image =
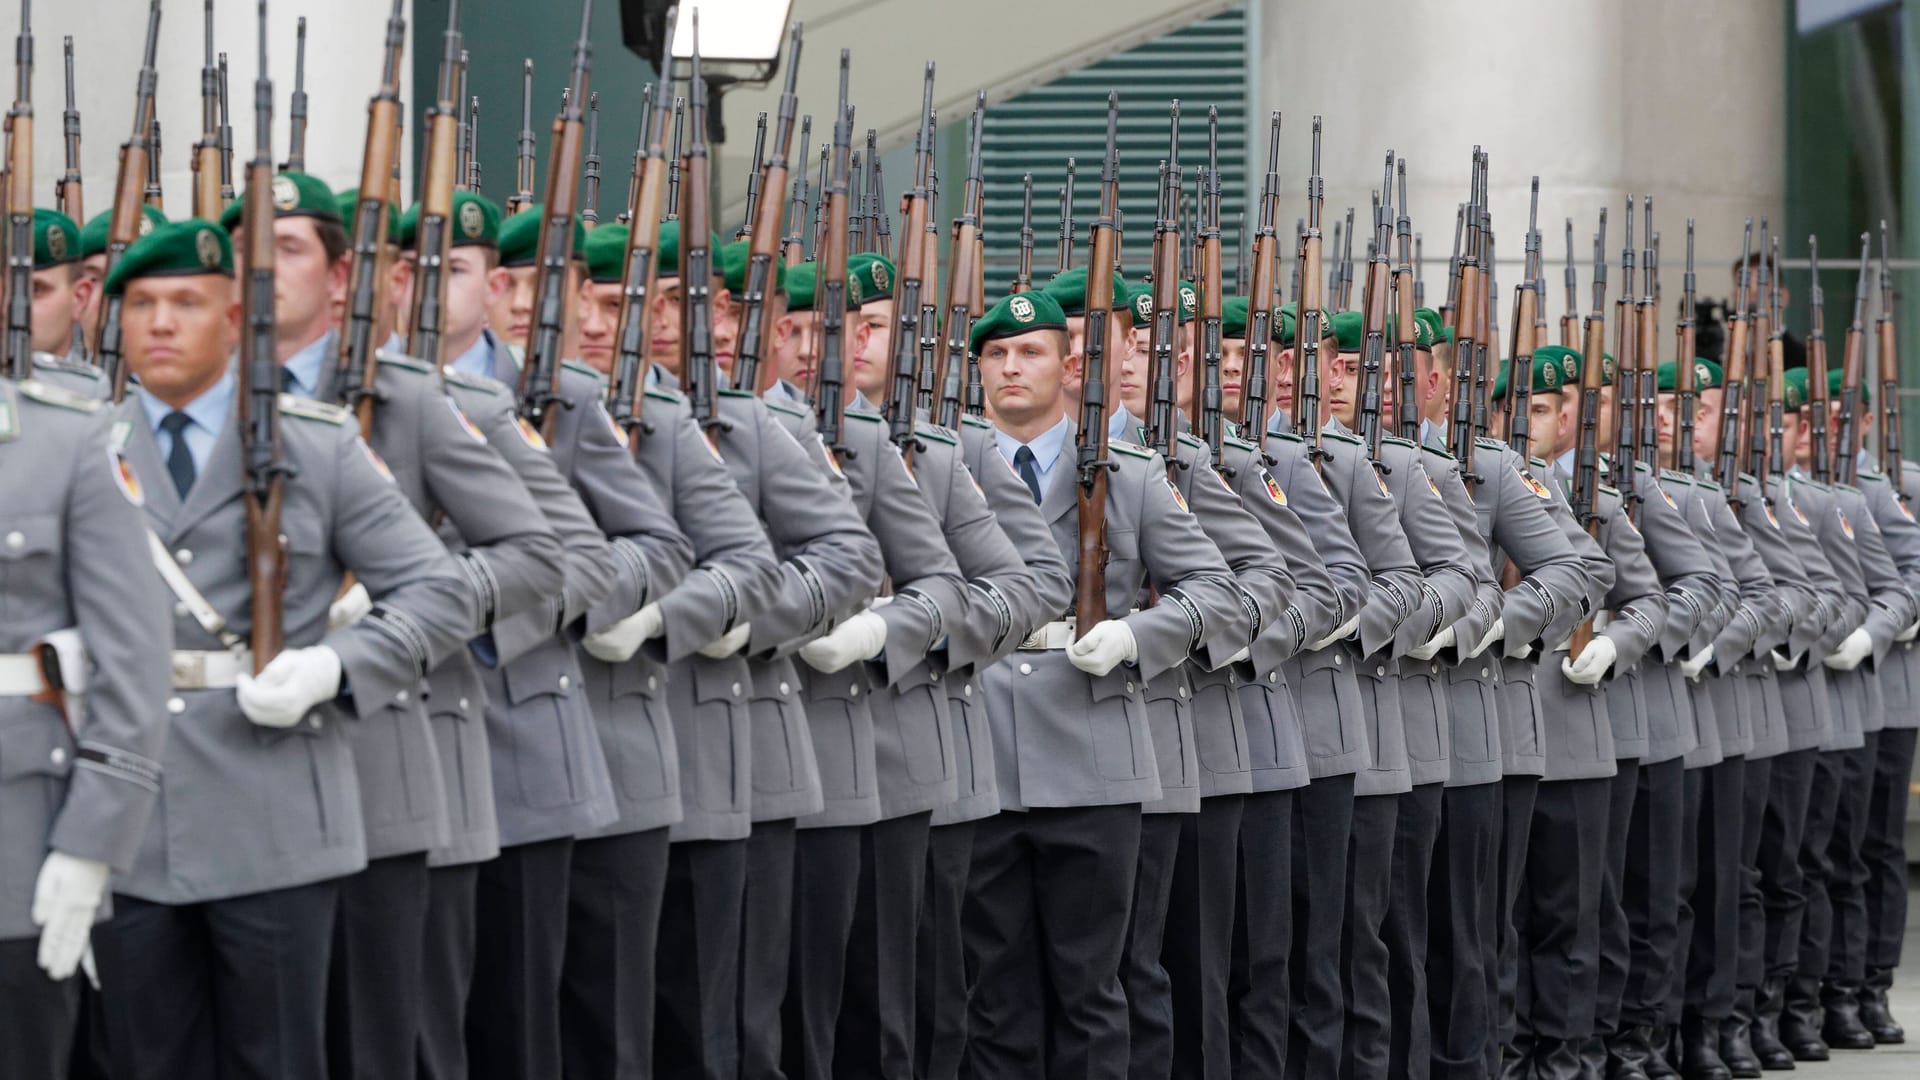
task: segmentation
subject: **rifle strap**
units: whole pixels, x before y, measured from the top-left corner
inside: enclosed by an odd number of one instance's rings
[[[199,626],[227,648],[236,652],[245,648],[247,643],[229,629],[224,618],[194,585],[158,535],[150,527],[146,530],[151,559],[162,579]]]

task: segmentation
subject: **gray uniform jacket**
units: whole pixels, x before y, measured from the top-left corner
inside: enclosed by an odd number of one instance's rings
[[[36,351],[32,356],[33,382],[70,392],[91,400],[106,402],[111,396],[111,382],[102,369],[90,363]]]
[[[1409,656],[1402,660],[1403,675],[1425,677],[1444,698],[1445,710],[1435,710],[1435,717],[1445,722],[1431,730],[1413,725],[1410,713],[1408,732],[1409,753],[1416,785],[1438,780],[1455,787],[1500,779],[1497,665],[1491,656],[1465,661],[1465,654],[1484,636],[1503,609],[1504,599],[1496,578],[1486,536],[1481,533],[1473,499],[1464,488],[1459,461],[1443,449],[1428,444],[1422,447],[1424,473],[1437,489],[1464,547],[1467,570],[1474,576],[1474,598],[1466,613],[1452,624],[1456,643],[1423,662]]]
[[[283,395],[280,400],[281,458],[297,472],[286,482],[281,527],[289,552],[283,616],[287,648],[324,644],[340,655],[343,696],[316,708],[302,722],[284,731],[257,727],[243,717],[231,688],[178,690],[164,704],[176,720],[163,754],[160,800],[132,871],[116,880],[116,891],[158,903],[178,904],[232,897],[318,881],[357,871],[367,860],[357,776],[344,724],[391,722],[390,708],[415,697],[426,674],[466,642],[476,621],[472,588],[448,551],[383,471],[344,410]],[[177,496],[139,398],[128,398],[115,411],[115,432],[145,489],[148,524],[201,594],[243,640],[250,631],[251,595],[244,557],[245,482],[237,421],[229,418],[185,500]],[[328,608],[347,572],[352,572],[375,601],[371,613],[340,630],[326,630]],[[187,614],[175,614],[174,636],[179,649],[220,650],[224,645]]]
[[[1821,658],[1857,623],[1850,600],[1845,596],[1841,579],[1815,532],[1814,521],[1795,501],[1810,492],[1806,485],[1790,486],[1781,475],[1766,479],[1767,499],[1749,501],[1756,503],[1770,526],[1778,525],[1780,565],[1775,563],[1761,537],[1765,535],[1756,525],[1748,529],[1779,582],[1794,584],[1798,592],[1786,655],[1793,665],[1778,672],[1776,682],[1787,724],[1782,752],[1818,747],[1833,725],[1833,704]]]
[[[1197,650],[1209,650],[1209,637],[1244,620],[1231,572],[1169,481],[1164,460],[1142,447],[1113,441],[1106,513],[1106,595],[1109,618],[1123,620],[1135,636],[1137,658],[1096,679],[1071,665],[1064,650],[1022,651],[985,671],[982,678],[994,740],[996,776],[1004,809],[1146,803],[1162,795],[1147,724],[1143,684],[1174,668]],[[1063,560],[1077,571],[1078,495],[1073,424],[1068,431],[1039,506]],[[1162,602],[1128,613],[1142,588],[1151,581]],[[1238,645],[1208,663],[1223,661]]]
[[[967,680],[947,680],[951,734],[956,756],[956,801],[935,810],[931,823],[939,825],[975,820],[997,813],[1000,806],[995,770],[992,726],[987,716],[982,674],[995,663],[1004,663],[1034,628],[1063,616],[1073,602],[1074,579],[1027,487],[998,450],[994,426],[983,418],[963,416],[959,432],[964,460],[992,510],[998,527],[1018,552],[1026,568],[1031,591],[1024,593],[1002,581],[995,586],[1014,609],[1014,640],[1004,641],[991,658],[976,660]]]
[[[1682,655],[1695,656],[1719,638],[1734,617],[1740,603],[1739,585],[1728,555],[1718,541],[1713,520],[1713,503],[1723,499],[1716,484],[1686,473],[1662,469],[1662,489],[1674,499],[1711,565],[1716,585],[1708,611],[1701,617]],[[1718,764],[1727,756],[1713,685],[1720,681],[1716,670],[1708,669],[1692,680],[1684,680],[1677,663],[1668,665],[1671,678],[1677,677],[1687,695],[1693,724],[1693,747],[1684,754],[1684,767],[1691,770]]]
[[[1887,728],[1920,727],[1920,649],[1915,641],[1896,641],[1885,660],[1880,663],[1883,693],[1887,704]],[[1920,492],[1920,465],[1903,461],[1898,491],[1889,483],[1886,497],[1879,504],[1909,522],[1913,521],[1912,502]],[[1909,530],[1889,529],[1883,521],[1882,530],[1886,535],[1889,552],[1905,576],[1913,573],[1914,553],[1909,551]],[[1920,585],[1909,578],[1909,587],[1920,589]]]
[[[1721,606],[1722,579],[1669,486],[1679,489],[1684,495],[1691,482],[1675,471],[1656,473],[1643,462],[1637,464],[1640,506],[1639,523],[1648,556],[1667,593],[1667,612],[1660,637],[1638,669],[1647,710],[1645,715],[1646,749],[1640,758],[1649,765],[1688,755],[1697,745],[1697,722],[1678,662],[1695,648],[1704,648],[1721,627],[1712,614]],[[1616,734],[1621,731],[1621,717],[1614,716]]]
[[[444,391],[438,371],[414,358],[381,352],[375,364],[376,407],[370,444],[386,463],[397,485],[424,521],[450,525],[443,535],[472,588],[477,619],[469,636],[485,633],[497,619],[532,609],[562,586],[559,540],[511,469]],[[431,672],[426,690],[375,723],[350,724],[347,730],[359,777],[369,859],[450,847],[455,817],[466,809],[448,787],[462,784],[461,776],[446,774],[447,752],[438,746],[438,737],[485,739],[481,724],[435,725],[428,715],[434,704]],[[337,372],[337,335],[330,331],[316,386],[332,404]],[[440,666],[464,668],[472,661],[463,649]],[[486,748],[450,748],[459,758],[487,754]],[[466,831],[476,822],[469,816],[459,826]]]
[[[1815,482],[1796,469],[1788,476],[1787,487],[1796,516],[1804,515],[1841,584],[1839,617],[1828,624],[1828,633],[1804,662],[1810,671],[1856,628],[1877,617],[1888,623],[1892,619],[1875,615],[1873,588],[1868,583],[1867,550],[1853,521],[1857,517],[1846,489]],[[1823,749],[1851,749],[1863,745],[1868,713],[1872,706],[1867,681],[1862,673],[1827,670],[1823,676],[1830,705],[1829,722],[1818,745]]]
[[[1785,639],[1787,624],[1780,591],[1721,487],[1704,475],[1693,478],[1690,520],[1715,561],[1724,565],[1727,586],[1719,615],[1721,628],[1712,640],[1714,659],[1701,675],[1710,697],[1722,757],[1744,756],[1754,752],[1756,729],[1768,720],[1765,705],[1750,682],[1750,670],[1771,671],[1770,651]]]
[[[39,932],[30,916],[39,869],[49,849],[104,863],[123,874],[132,867],[162,782],[160,761],[172,713],[156,706],[169,696],[170,600],[148,557],[140,484],[129,482],[119,453],[108,450],[104,417],[95,402],[32,380],[19,385],[0,378],[0,609],[0,654],[26,655],[46,633],[77,628],[91,660],[86,693],[72,721],[52,704],[26,696],[0,697],[0,924],[0,941],[33,937]]]
[[[725,464],[678,394],[662,389],[648,389],[635,457],[693,548],[695,567],[677,587],[657,598],[666,631],[623,664],[609,664],[582,652],[580,660],[614,785],[620,819],[598,835],[613,835],[677,825],[676,837],[710,839],[742,831],[751,774],[750,754],[735,754],[735,746],[749,747],[751,674],[743,656],[713,660],[696,651],[742,621],[758,616],[776,596],[778,577],[774,553],[752,507],[741,494]]]

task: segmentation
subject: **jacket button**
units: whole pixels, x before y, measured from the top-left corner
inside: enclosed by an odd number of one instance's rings
[[[458,708],[463,712],[469,709],[470,705],[469,699],[465,697],[461,697],[458,701]]]
[[[570,688],[571,684],[570,676],[566,675],[561,675],[558,680],[558,684],[561,690],[566,690]]]
[[[1131,693],[1135,692],[1135,684],[1130,681],[1126,683],[1125,689],[1127,693]]]
[[[783,681],[779,683],[778,690],[781,695],[788,695],[791,691],[791,687],[789,681]]]
[[[857,698],[859,691],[859,687],[857,683],[849,686],[849,698]]]
[[[1023,662],[1019,665],[1019,670],[1022,675],[1030,675],[1032,672],[1031,664]]]
[[[1188,695],[1188,691],[1185,686],[1177,687],[1177,695],[1184,700]]]
[[[1277,684],[1277,672],[1269,672],[1269,680],[1270,684]]]
[[[938,672],[930,672],[930,680],[933,682],[939,682],[941,678],[941,674]]]
[[[733,696],[737,697],[741,695],[742,691],[742,685],[737,681],[731,684],[731,692]]]
[[[319,715],[316,713],[308,715],[307,722],[310,728],[317,730],[322,726],[322,721]]]
[[[7,533],[5,540],[6,546],[10,549],[17,550],[23,548],[25,543],[25,539],[24,535],[21,531],[15,530]]]
[[[1385,678],[1385,669],[1383,665],[1376,667],[1376,677],[1381,678]]]
[[[404,704],[409,701],[410,696],[408,691],[403,689],[397,692],[395,696],[396,702]]]
[[[191,564],[193,560],[193,554],[191,550],[185,548],[177,550],[174,554],[174,559],[181,567],[185,567]]]
[[[967,685],[963,686],[963,696],[970,698],[972,694],[972,688],[971,683]]]
[[[50,757],[51,763],[56,766],[60,766],[64,764],[67,757],[66,750],[61,747],[56,747],[51,750]]]
[[[175,715],[179,715],[184,713],[186,709],[186,704],[183,698],[175,696],[168,699],[166,703],[166,708],[169,713]]]
[[[1341,666],[1343,663],[1343,657],[1337,654],[1333,657],[1335,666]]]
[[[1438,675],[1439,667],[1437,663],[1430,665],[1430,672],[1435,675]]]
[[[647,684],[649,691],[657,690],[657,676],[649,675]]]
[[[1489,667],[1484,666],[1479,669],[1479,673],[1482,678],[1488,677],[1489,673]]]

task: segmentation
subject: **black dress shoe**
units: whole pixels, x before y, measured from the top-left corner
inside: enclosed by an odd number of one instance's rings
[[[1830,1048],[1854,1050],[1872,1049],[1875,1044],[1874,1036],[1861,1022],[1854,984],[1830,982],[1823,985],[1821,992],[1821,1001],[1824,1013],[1821,1031],[1823,1040]]]
[[[1718,1039],[1720,1057],[1730,1071],[1731,1076],[1740,1080],[1755,1080],[1762,1075],[1761,1065],[1749,1039],[1749,1027],[1753,1021],[1754,992],[1748,990],[1738,993],[1732,1014],[1719,1023]]]
[[[1607,1058],[1606,1080],[1648,1080],[1645,1064],[1652,1053],[1647,1040],[1648,1029],[1641,1027],[1629,1027],[1607,1038],[1604,1042]]]
[[[1780,1041],[1791,1053],[1795,1060],[1805,1062],[1829,1060],[1828,1048],[1821,1036],[1821,1011],[1818,983],[1816,979],[1796,976],[1785,985],[1784,1005],[1780,1015],[1778,1029]]]
[[[1649,1029],[1648,1044],[1652,1052],[1644,1066],[1649,1080],[1680,1080],[1680,1074],[1673,1064],[1672,1028],[1668,1025],[1655,1025]]]
[[[1871,969],[1857,996],[1861,1021],[1879,1045],[1896,1045],[1904,1043],[1904,1029],[1891,1015],[1888,1003],[1888,991],[1892,985],[1893,975],[1891,969]]]
[[[1790,1071],[1796,1068],[1794,1057],[1779,1039],[1778,1027],[1784,1002],[1784,982],[1778,977],[1770,976],[1765,979],[1756,996],[1754,1019],[1747,1030],[1750,1044],[1764,1071]]]
[[[1534,1069],[1533,1076],[1536,1080],[1582,1080],[1582,1041],[1537,1039],[1535,1043]]]
[[[1521,1035],[1516,1037],[1514,1042],[1506,1045],[1502,1048],[1499,1080],[1534,1080],[1534,1040],[1529,1036]]]
[[[1579,1074],[1580,1080],[1612,1080],[1609,1074],[1609,1055],[1605,1040],[1596,1034],[1579,1043],[1580,1069]]]
[[[1682,1059],[1681,1073],[1685,1080],[1732,1080],[1733,1073],[1719,1053],[1719,1021],[1688,1013],[1684,1015],[1680,1031],[1679,1046]]]

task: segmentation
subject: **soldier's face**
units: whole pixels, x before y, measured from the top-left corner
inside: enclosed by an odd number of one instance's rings
[[[680,369],[680,352],[683,296],[679,277],[657,277],[652,294],[648,301],[648,361],[662,365],[677,374]]]
[[[1350,429],[1356,428],[1357,399],[1359,395],[1360,357],[1357,352],[1342,353],[1330,347],[1331,342],[1323,342],[1320,352],[1321,362],[1321,395],[1324,405],[1322,421],[1330,417],[1336,417]]]
[[[803,390],[811,385],[818,351],[816,316],[811,310],[785,313],[774,323],[769,361],[773,366],[775,379],[784,379]]]
[[[1295,382],[1296,350],[1290,346],[1278,350],[1271,354],[1271,366],[1273,370],[1273,391],[1269,403],[1276,403],[1280,409],[1291,409],[1291,398]]]
[[[1127,349],[1115,369],[1117,373],[1115,380],[1120,404],[1137,419],[1147,420],[1150,391],[1149,372],[1150,349]]]
[[[876,402],[885,382],[888,368],[887,339],[894,315],[894,304],[891,297],[863,304],[858,313],[849,315],[848,324],[857,340],[864,333],[857,350],[850,345],[848,351],[848,381]]]
[[[734,304],[731,292],[725,288],[722,279],[716,278],[710,296],[713,359],[723,373],[731,374],[738,347],[742,309]]]
[[[72,327],[89,300],[95,286],[75,265],[68,264],[37,271],[32,274],[32,346],[35,350],[59,356],[67,353],[71,346]]]
[[[164,402],[177,408],[188,404],[218,382],[226,370],[229,357],[238,339],[240,306],[231,279],[221,275],[151,276],[127,283],[122,308],[124,357],[143,387]]]
[[[504,343],[524,348],[530,331],[537,266],[505,268],[506,286],[490,304],[488,326]]]
[[[1451,347],[1442,342],[1434,344],[1432,351],[1416,350],[1416,392],[1420,418],[1436,423],[1445,420],[1451,401],[1453,375],[1448,363]]]
[[[1599,392],[1599,413],[1596,426],[1596,446],[1603,452],[1611,453],[1616,437],[1615,387],[1610,384],[1602,386]]]
[[[582,289],[579,308],[580,358],[599,372],[609,375],[612,371],[620,310],[624,289],[620,283],[597,283],[589,281]]]
[[[1556,455],[1563,412],[1562,404],[1563,392],[1551,393],[1535,393],[1529,396],[1528,413],[1529,428],[1528,437],[1528,454],[1550,460]]]
[[[1037,330],[1018,336],[984,342],[978,364],[986,401],[996,420],[1011,427],[1025,428],[1063,414],[1062,393],[1068,372],[1078,370],[1080,356],[1062,352],[1061,332],[1054,330]]]
[[[274,285],[276,334],[280,340],[302,346],[318,338],[333,325],[336,302],[346,286],[347,259],[329,259],[313,219],[303,215],[275,217]],[[233,239],[236,282],[244,280],[245,230],[235,229]]]
[[[92,282],[92,289],[77,311],[89,348],[93,347],[102,293],[100,287],[104,278],[106,257],[102,255],[87,256],[81,263],[82,276]]]
[[[1811,426],[1808,422],[1806,408],[1798,410],[1783,410],[1782,431],[1782,448],[1791,460],[1805,470],[1811,463]]]
[[[409,254],[396,252],[389,265],[386,289],[386,298],[389,316],[396,331],[404,336],[412,329],[405,325],[411,308],[414,276],[417,265],[417,258]],[[345,312],[345,297],[343,292],[335,318],[336,322],[344,320]],[[390,253],[395,251],[389,246]]]
[[[1710,463],[1717,457],[1719,449],[1719,424],[1721,412],[1724,407],[1724,391],[1720,387],[1698,391],[1693,444],[1696,459]]]
[[[1656,423],[1657,443],[1661,467],[1675,469],[1677,461],[1676,445],[1677,431],[1675,412],[1678,402],[1678,394],[1669,392],[1657,394]]]
[[[1151,348],[1151,324],[1142,326],[1134,326],[1128,331],[1127,336],[1129,346],[1135,353],[1144,353]]]
[[[1220,374],[1223,413],[1230,418],[1238,418],[1244,409],[1246,346],[1246,339],[1222,339]]]
[[[1579,416],[1581,393],[1577,387],[1563,389],[1557,396],[1559,400],[1559,417],[1556,437],[1549,452],[1540,455],[1550,460],[1574,448],[1578,438],[1580,421]]]
[[[472,346],[486,326],[490,309],[506,295],[509,282],[507,270],[491,265],[490,253],[486,249],[475,246],[458,246],[450,249],[446,258],[447,301],[445,312],[446,336],[445,358],[449,361]]]

